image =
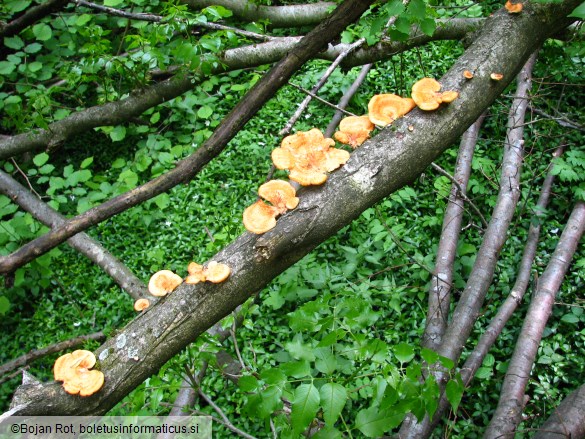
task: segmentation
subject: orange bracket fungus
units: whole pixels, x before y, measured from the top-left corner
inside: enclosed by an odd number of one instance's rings
[[[257,193],[263,198],[271,203],[274,207],[278,208],[280,215],[288,210],[296,208],[300,200],[296,196],[296,189],[284,180],[272,180],[260,186]]]
[[[325,138],[319,129],[315,128],[305,132],[301,132],[285,137],[281,143],[281,147],[273,150],[272,159],[275,166],[279,169],[286,169],[290,171],[289,178],[303,186],[323,184],[327,179],[327,172],[331,172],[347,162],[350,156],[349,152],[331,147],[336,144],[332,138]],[[256,206],[257,210],[264,209],[260,206]]]
[[[335,139],[343,144],[347,144],[354,148],[359,146],[370,137],[370,132],[374,129],[374,125],[370,120],[368,116],[349,116],[342,119],[339,125],[339,130],[334,135]]]
[[[150,293],[154,296],[164,296],[171,292],[179,286],[184,280],[178,275],[169,270],[162,270],[157,272],[151,277],[148,285],[148,289]]]
[[[368,115],[371,122],[376,125],[383,127],[393,122],[398,118],[403,116],[413,109],[415,105],[414,101],[409,98],[403,98],[394,94],[380,94],[372,97],[368,104]]]
[[[104,383],[104,375],[101,371],[95,370],[89,370],[96,364],[96,358],[92,352],[85,350],[77,350],[73,352],[62,356],[57,359],[53,368],[55,381],[63,381],[63,387],[66,392],[73,395],[79,394],[81,396],[89,396],[100,390]]]
[[[474,75],[471,71],[467,70],[466,69],[463,73],[463,76],[467,79],[471,79],[475,76]]]
[[[189,274],[185,280],[186,284],[196,284],[200,282],[208,281],[214,283],[220,283],[227,279],[231,273],[231,269],[227,265],[213,261],[211,261],[206,268],[199,264],[192,262],[188,265],[188,272]]]
[[[300,200],[296,196],[296,190],[291,184],[283,180],[272,180],[260,186],[258,192],[261,197],[274,205],[269,205],[260,200],[245,209],[243,216],[243,220],[245,228],[252,233],[261,234],[273,228],[276,224],[276,217],[284,213],[288,210],[296,208]]]
[[[491,79],[495,81],[501,81],[499,80],[503,79],[503,74],[499,73],[491,73],[490,76]]]
[[[513,3],[509,0],[505,3],[505,9],[511,14],[519,13],[521,12],[523,8],[523,4],[521,3]]]
[[[150,302],[148,299],[144,298],[139,298],[141,299],[136,300],[134,304],[134,310],[138,312],[140,312],[146,309],[150,306]]]
[[[430,111],[437,109],[441,103],[450,103],[458,97],[458,92],[454,91],[450,91],[440,92],[441,84],[433,78],[423,78],[415,83],[412,88],[412,97],[416,104],[421,110]]]

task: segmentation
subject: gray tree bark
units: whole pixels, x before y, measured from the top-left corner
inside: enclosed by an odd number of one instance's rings
[[[553,411],[534,437],[534,439],[580,439],[585,438],[585,383],[567,396]]]
[[[549,36],[570,23],[566,16],[579,4],[581,0],[566,0],[560,4],[545,4],[525,7],[526,13],[514,16],[500,10],[486,21],[484,28],[476,40],[441,80],[445,89],[458,90],[461,96],[451,104],[429,114],[416,109],[365,143],[354,152],[346,165],[332,174],[323,186],[305,188],[299,192],[300,202],[298,207],[281,217],[273,230],[261,236],[244,233],[212,259],[230,266],[233,273],[225,283],[216,284],[183,285],[134,320],[96,351],[100,368],[105,375],[105,386],[96,394],[83,399],[67,395],[58,383],[22,385],[16,392],[10,413],[14,415],[69,414],[103,414],[198,336],[322,242],[359,216],[361,212],[416,178],[431,162],[454,142],[502,92],[519,71],[531,53]],[[505,75],[502,81],[491,81],[489,75],[496,71]],[[473,70],[476,76],[470,81],[461,76],[464,70]]]

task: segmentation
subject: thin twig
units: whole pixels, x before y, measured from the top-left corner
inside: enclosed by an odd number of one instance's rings
[[[463,189],[458,181],[447,171],[435,163],[434,162],[430,165],[438,172],[449,179],[458,189],[458,194],[465,202],[469,204],[472,209],[480,219],[484,228],[484,229],[488,227],[488,223],[483,215],[479,209],[472,200],[467,197],[466,193]]]
[[[91,340],[101,341],[105,339],[105,334],[101,331],[96,333],[80,336],[51,345],[44,348],[32,350],[25,354],[0,366],[0,375],[5,374],[19,367],[27,365],[36,360],[45,356],[67,349],[77,346]]]
[[[239,429],[232,424],[224,413],[219,406],[212,401],[201,389],[198,389],[198,392],[201,398],[205,400],[220,416],[222,420],[221,422],[229,429],[235,433],[245,438],[250,439],[256,439],[255,437]]]
[[[291,83],[288,84],[292,86],[322,103],[343,113],[350,116],[356,116],[355,114],[345,110],[336,105],[329,102],[319,97],[307,90],[295,84]]]

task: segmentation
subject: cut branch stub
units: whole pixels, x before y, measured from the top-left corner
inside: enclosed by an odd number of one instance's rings
[[[365,115],[366,116],[349,116],[342,119],[339,125],[339,130],[334,135],[335,139],[341,143],[350,145],[354,149],[359,146],[370,137],[370,132],[374,129],[374,125],[370,120],[369,116]]]
[[[413,99],[403,97],[393,94],[380,94],[372,97],[368,104],[368,114],[369,118],[372,123],[381,127],[385,127],[406,114],[416,106]]]
[[[286,169],[290,171],[289,178],[304,186],[323,184],[327,179],[327,173],[331,172],[347,162],[350,156],[349,152],[331,147],[336,144],[332,138],[325,138],[319,129],[314,128],[306,132],[301,132],[285,137],[281,143],[281,147],[272,151],[272,159],[275,166],[279,169]]]
[[[412,88],[412,98],[416,104],[421,110],[430,111],[437,109],[441,103],[449,103],[456,99],[459,95],[459,93],[455,91],[450,91],[440,92],[441,88],[441,84],[433,78],[423,78],[415,83]]]

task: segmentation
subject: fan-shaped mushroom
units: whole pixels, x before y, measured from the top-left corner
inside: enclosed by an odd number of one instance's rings
[[[380,94],[372,97],[368,104],[368,114],[370,121],[376,125],[383,127],[390,124],[410,111],[415,107],[414,101],[409,98],[403,98],[394,94]]]
[[[171,292],[179,286],[183,281],[181,277],[169,270],[162,270],[155,273],[150,279],[148,286],[149,291],[152,295],[157,296],[164,296]]]
[[[280,213],[276,207],[265,204],[262,200],[258,200],[257,202],[246,208],[243,214],[243,220],[245,228],[252,233],[261,234],[275,227],[276,223],[276,216]]]
[[[219,263],[215,261],[211,261],[204,270],[205,276],[207,281],[214,283],[220,283],[227,279],[231,273],[231,269],[225,264]]]
[[[134,310],[138,312],[140,312],[146,309],[150,306],[150,302],[148,299],[144,298],[139,298],[141,299],[137,299],[134,304]]]
[[[366,140],[370,137],[370,132],[374,129],[374,125],[370,120],[368,116],[349,116],[342,119],[339,125],[339,130],[334,135],[335,139],[344,144],[348,144],[354,148],[361,145]]]
[[[347,151],[331,148],[335,143],[333,139],[324,137],[319,129],[315,128],[306,132],[301,132],[285,137],[281,143],[281,147],[272,151],[272,161],[278,169],[288,169],[290,179],[304,186],[323,184],[327,178],[327,173],[336,169],[347,161],[350,155]]]
[[[284,213],[288,210],[296,208],[299,202],[299,198],[296,197],[296,190],[291,184],[283,180],[272,180],[260,186],[258,193],[261,197],[270,202],[273,206],[277,208],[280,214]]]
[[[88,370],[96,364],[96,359],[94,355],[91,351],[83,350],[78,350],[64,355],[58,358],[53,367],[55,381],[63,381],[63,387],[68,394],[78,394],[81,396],[89,396],[100,390],[104,383],[104,377],[103,373],[97,370]]]
[[[511,14],[519,13],[521,12],[523,8],[523,4],[521,3],[513,3],[509,0],[505,3],[505,9]]]
[[[412,88],[412,97],[417,106],[422,110],[429,111],[437,109],[442,102],[448,103],[454,101],[458,96],[458,92],[452,91],[440,92],[441,84],[433,78],[423,78],[415,83]]]

